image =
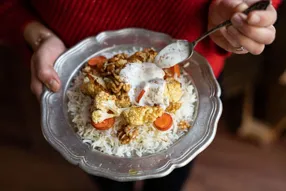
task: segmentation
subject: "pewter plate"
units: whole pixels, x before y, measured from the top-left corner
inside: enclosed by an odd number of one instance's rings
[[[103,32],[96,36],[85,39],[67,51],[57,59],[54,67],[58,73],[62,83],[62,86],[59,92],[53,93],[46,89],[42,96],[41,102],[42,120],[41,122],[43,135],[50,144],[67,160],[72,164],[77,165],[85,171],[90,174],[107,178],[119,181],[132,181],[162,177],[167,175],[175,169],[186,165],[200,153],[207,148],[213,140],[216,134],[217,124],[222,112],[222,105],[220,99],[221,90],[216,80],[209,64],[205,58],[195,51],[192,57],[189,66],[183,69],[190,75],[190,79],[195,87],[198,98],[196,109],[196,117],[189,132],[180,139],[168,149],[159,153],[137,157],[117,157],[92,150],[88,145],[83,143],[80,138],[75,132],[67,111],[67,99],[66,92],[73,78],[88,59],[96,55],[121,50],[131,50],[132,52],[133,47],[139,48],[152,47],[159,50],[176,39],[165,34],[137,28],[128,28],[120,30]]]

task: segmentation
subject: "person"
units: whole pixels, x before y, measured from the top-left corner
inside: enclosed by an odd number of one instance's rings
[[[67,49],[86,37],[93,36],[103,31],[132,27],[138,27],[168,34],[175,38],[184,39],[192,41],[204,32],[222,22],[231,18],[233,26],[223,28],[202,41],[197,45],[196,50],[208,60],[216,77],[218,77],[223,68],[225,58],[231,54],[260,54],[264,49],[265,45],[271,44],[275,38],[275,32],[276,10],[280,2],[279,0],[273,0],[271,5],[264,11],[254,11],[247,16],[241,12],[258,0],[174,0],[163,1],[157,0],[123,0],[119,1],[113,0],[87,0],[83,1],[71,0],[2,0],[0,7],[0,20],[2,24],[0,31],[2,41],[18,44],[25,41],[31,48],[33,52],[31,59],[31,89],[38,99],[42,93],[43,85],[55,92],[61,87],[61,82],[53,67],[55,60]],[[181,189],[189,174],[192,162],[184,167],[176,169],[168,176],[161,178],[146,180],[144,184],[144,190],[172,190],[177,191]],[[122,183],[103,178],[95,177],[96,181],[101,185],[102,190],[122,190],[127,191],[132,190],[133,182]]]

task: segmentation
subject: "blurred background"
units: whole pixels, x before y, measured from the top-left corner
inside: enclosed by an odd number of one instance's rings
[[[222,100],[224,105],[224,110],[219,125],[217,135],[213,143],[202,153],[197,157],[196,164],[190,177],[185,186],[185,191],[217,191],[286,191],[286,142],[285,138],[286,122],[286,61],[285,57],[286,31],[286,7],[284,3],[278,11],[278,20],[276,24],[277,32],[276,42],[266,48],[263,54],[258,56],[247,55],[239,56],[234,55],[227,60],[225,69],[219,81],[223,90]],[[29,84],[29,68],[21,65],[21,57],[14,56],[13,47],[4,46],[0,40],[0,59],[2,63],[2,70],[0,70],[0,82],[1,86],[0,101],[1,108],[0,113],[0,125],[1,129],[0,138],[0,191],[14,190],[97,190],[86,174],[76,166],[71,165],[66,161],[47,143],[42,135],[40,127],[40,110],[39,105],[34,96],[30,93]]]

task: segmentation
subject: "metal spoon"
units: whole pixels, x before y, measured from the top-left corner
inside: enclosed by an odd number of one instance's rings
[[[185,40],[178,40],[175,42],[168,45],[159,52],[155,59],[155,62],[158,67],[163,68],[169,68],[175,65],[188,59],[192,56],[195,46],[202,40],[209,35],[215,32],[221,28],[224,27],[232,25],[231,21],[229,20],[228,20],[218,25],[212,29],[208,31],[192,42],[189,42]],[[247,15],[252,11],[255,10],[264,10],[269,6],[270,2],[269,0],[265,0],[257,2],[244,11],[242,12]]]

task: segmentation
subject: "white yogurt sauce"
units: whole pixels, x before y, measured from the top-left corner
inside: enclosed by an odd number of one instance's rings
[[[148,105],[150,106],[159,105],[161,108],[166,109],[169,104],[169,101],[167,97],[163,95],[166,87],[166,83],[165,80],[161,79],[155,79],[155,80],[148,81],[144,87],[145,94],[144,92],[144,94],[140,100],[139,105],[141,106]]]
[[[190,54],[189,46],[187,41],[177,41],[177,42],[170,44],[161,50],[158,54],[155,59],[155,63],[158,67],[163,68],[169,68],[173,66],[186,59]]]
[[[141,90],[145,87],[148,82],[156,79],[157,80],[164,79],[164,75],[165,75],[164,71],[153,63],[130,63],[125,66],[120,72],[120,76],[124,82],[130,84],[131,88],[128,93],[131,101],[134,105],[136,103],[136,99]]]

